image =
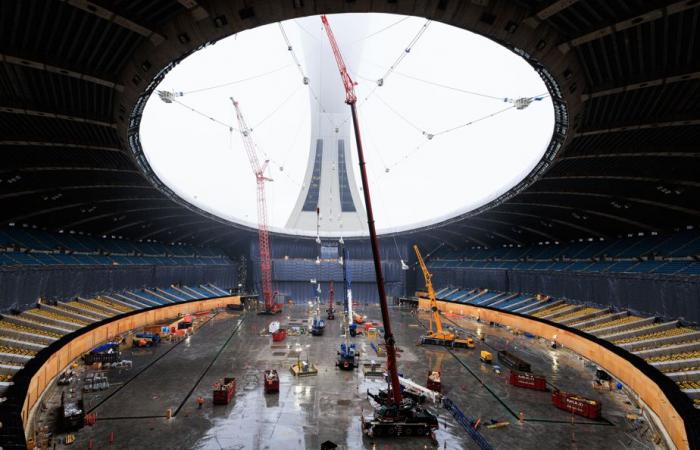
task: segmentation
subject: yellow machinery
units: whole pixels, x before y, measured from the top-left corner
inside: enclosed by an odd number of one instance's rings
[[[424,275],[425,285],[430,302],[431,314],[428,333],[421,338],[421,344],[427,344],[466,348],[474,348],[474,342],[472,338],[463,339],[459,338],[455,333],[443,329],[442,323],[432,282],[432,275],[427,268],[417,245],[414,245],[413,248],[416,254],[418,262]]]
[[[480,360],[483,362],[488,363],[492,363],[492,355],[490,352],[486,351],[481,351],[480,354]]]

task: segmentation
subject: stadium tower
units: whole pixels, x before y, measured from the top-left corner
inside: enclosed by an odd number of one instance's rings
[[[311,119],[310,150],[304,180],[298,198],[286,225],[286,229],[317,232],[317,207],[320,212],[320,231],[327,234],[342,236],[348,233],[355,234],[366,231],[366,215],[363,204],[355,179],[352,161],[352,124],[345,100],[345,95],[333,54],[316,18],[297,19],[304,31],[300,32],[305,70],[308,76]],[[340,43],[351,42],[364,31],[342,26],[344,21],[338,21],[338,33]],[[361,44],[348,46],[348,55],[355,56],[361,52]]]

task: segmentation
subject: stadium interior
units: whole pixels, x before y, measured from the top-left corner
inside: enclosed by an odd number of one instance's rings
[[[0,450],[35,448],[381,448],[700,449],[700,0],[325,0],[2,0],[0,12]],[[149,98],[178,102],[157,88],[170,71],[195,52],[239,32],[283,21],[347,13],[382,13],[416,17],[467,30],[494,41],[526,61],[546,85],[554,119],[553,133],[537,165],[508,191],[480,207],[434,223],[375,236],[364,167],[348,165],[346,201],[362,218],[360,235],[286,233],[261,221],[258,227],[223,218],[182,198],[152,167],[141,143],[141,120]],[[410,416],[382,416],[396,407],[397,397],[410,403]],[[321,199],[311,208],[298,204],[316,231]],[[310,153],[307,180],[325,179]],[[441,175],[417,172],[415,182],[431,183]],[[465,193],[446,191],[440,194],[456,204]],[[242,142],[256,135],[240,121]],[[339,147],[339,160],[361,145]],[[259,191],[264,184],[264,167],[256,176]],[[463,167],[465,179],[479,167]],[[408,198],[406,208],[421,208]]]

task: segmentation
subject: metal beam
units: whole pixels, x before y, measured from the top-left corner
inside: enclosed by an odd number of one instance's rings
[[[683,158],[695,158],[700,157],[700,153],[682,152],[625,152],[621,153],[586,154],[571,156],[565,156],[558,159],[558,161],[590,159],[618,158],[633,157],[633,158],[644,157],[660,158],[660,157]]]
[[[685,11],[700,6],[700,3],[686,0],[683,0],[667,6],[655,9],[629,19],[596,30],[558,45],[558,49],[564,54],[568,53],[571,49],[621,31],[639,26],[639,25],[657,20],[661,18]]]
[[[193,214],[177,213],[179,214],[175,214],[164,216],[159,216],[155,218],[151,219],[147,219],[139,220],[120,225],[118,227],[111,229],[106,232],[107,234],[111,234],[115,232],[135,226],[141,225],[145,223],[152,223],[163,220],[178,217],[189,217]]]
[[[548,208],[561,209],[568,211],[580,210],[585,213],[602,217],[612,220],[631,225],[650,231],[658,231],[658,229],[652,226],[631,220],[615,215],[587,209],[575,208],[571,206],[563,206],[558,204],[554,204],[538,202],[509,202],[507,205],[531,207],[535,206]]]
[[[639,82],[602,90],[595,91],[581,95],[581,100],[585,102],[590,99],[602,97],[632,91],[666,85],[669,84],[693,80],[700,80],[700,71],[690,72],[685,74],[672,76]]]
[[[509,227],[517,227],[530,232],[544,237],[549,240],[554,241],[561,241],[561,238],[552,235],[521,225],[516,224],[509,222],[505,222],[500,220],[484,218],[480,216],[470,217],[471,220],[478,220],[482,221],[495,223]]]
[[[0,106],[0,112],[7,113],[25,115],[47,118],[60,119],[75,122],[90,124],[116,129],[118,124],[114,123],[110,123],[92,119],[48,112],[31,110],[20,108],[4,106]]]
[[[149,39],[154,46],[160,45],[166,38],[158,33],[136,23],[107,9],[87,0],[61,0],[72,6],[82,10],[128,30]]]
[[[25,219],[59,211],[72,208],[97,204],[113,202],[128,201],[132,202],[137,201],[172,201],[164,197],[148,198],[135,198],[123,198],[99,200],[69,204],[55,207],[44,210],[36,211],[32,213],[19,216],[15,216],[5,220],[0,223],[18,222]],[[114,211],[108,215],[115,215]],[[182,208],[178,206],[172,208]],[[120,211],[121,214],[126,211]],[[160,209],[158,208],[150,208],[153,209]]]
[[[557,0],[555,2],[534,14],[534,15],[527,18],[522,21],[529,26],[534,29],[543,21],[557,14],[575,4],[580,0]]]
[[[692,125],[700,125],[700,119],[690,119],[686,120],[681,120],[665,122],[652,123],[604,128],[578,132],[574,134],[574,137],[578,137],[610,133],[647,129],[667,127],[685,126]]]
[[[511,215],[527,217],[533,218],[539,220],[544,220],[555,223],[575,229],[589,234],[598,236],[607,237],[607,236],[597,231],[582,226],[558,219],[554,219],[550,217],[545,217],[532,214],[523,213],[510,211],[504,211],[503,207],[508,206],[505,204],[500,207],[501,208],[490,210],[489,213]],[[512,226],[521,227],[523,226],[515,224]]]
[[[104,146],[68,143],[47,142],[16,140],[0,140],[0,146],[28,146],[39,147],[76,148],[90,150],[100,150],[116,152],[120,152],[123,150],[118,147]]]
[[[642,199],[617,195],[611,195],[588,192],[566,191],[524,191],[518,195],[565,195],[581,196],[610,199],[614,200],[618,199],[638,203],[645,204],[665,209],[668,209],[690,215],[700,216],[700,210],[690,209],[674,205]]]
[[[5,199],[37,194],[46,193],[62,192],[71,190],[94,189],[146,189],[151,190],[156,189],[151,185],[114,185],[109,184],[105,185],[88,185],[60,186],[56,186],[48,188],[37,189],[25,191],[18,191],[6,194],[0,195],[0,199]]]
[[[128,169],[119,169],[100,167],[91,167],[69,166],[49,166],[47,167],[34,167],[12,168],[6,168],[0,169],[0,173],[25,172],[40,172],[63,171],[89,171],[104,172],[125,173],[142,174],[138,170]]]
[[[458,227],[471,229],[478,230],[484,233],[488,236],[489,235],[494,235],[512,243],[522,245],[522,243],[510,237],[495,231],[487,229],[472,225],[468,225],[464,223],[457,223]],[[490,246],[489,244],[481,243],[480,245]],[[474,240],[476,243],[476,239],[471,239]]]
[[[110,88],[114,89],[119,92],[123,92],[124,86],[117,83],[72,70],[30,60],[0,53],[0,62],[4,62],[6,63],[48,72],[74,78],[81,80],[90,82]]]
[[[575,180],[595,180],[618,181],[645,182],[654,183],[658,183],[666,185],[679,185],[700,188],[700,182],[681,180],[669,180],[661,178],[624,176],[604,175],[588,175],[582,176],[578,175],[574,176],[549,176],[540,180],[542,182],[550,180],[558,181],[560,180],[564,181]]]
[[[139,239],[143,240],[167,231],[184,227],[199,223],[207,223],[210,221],[205,219],[200,216],[200,217],[195,220],[182,223],[175,225],[170,225],[148,233],[139,238]]]

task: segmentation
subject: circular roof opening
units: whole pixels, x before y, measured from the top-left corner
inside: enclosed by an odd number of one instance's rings
[[[553,107],[546,86],[536,71],[521,57],[489,39],[455,27],[417,17],[382,14],[346,14],[328,16],[354,82],[377,227],[379,233],[396,232],[437,223],[488,204],[521,182],[541,160],[550,142],[555,121]],[[257,228],[256,180],[247,156],[231,97],[239,103],[261,162],[268,161],[264,174],[274,181],[265,183],[270,231],[315,236],[317,226],[289,226],[295,209],[303,207],[315,182],[313,158],[319,136],[327,137],[352,124],[349,107],[343,103],[342,83],[318,15],[269,25],[238,33],[198,51],[183,60],[167,74],[157,89],[168,94],[167,103],[154,94],[148,100],[139,129],[143,151],[155,174],[174,192],[189,203],[232,222]],[[319,202],[321,235],[366,236],[366,226],[344,224],[340,212]],[[347,137],[349,154],[347,183],[352,189],[358,212],[364,211],[354,138]],[[321,181],[321,195],[332,198],[345,195]],[[336,159],[328,170],[342,172]]]

